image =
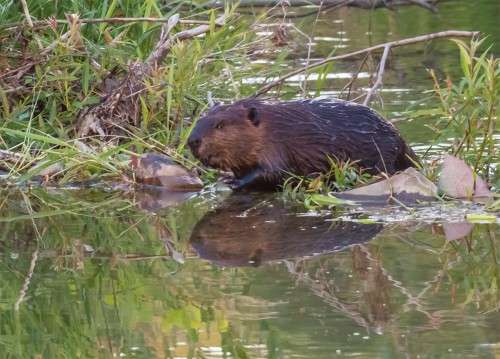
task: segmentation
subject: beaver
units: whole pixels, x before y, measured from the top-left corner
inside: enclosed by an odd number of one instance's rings
[[[247,98],[228,105],[215,105],[197,122],[188,139],[188,145],[193,153],[204,165],[227,171],[232,171],[235,177],[230,184],[233,189],[239,189],[250,186],[273,187],[283,183],[284,179],[291,174],[306,176],[331,170],[331,159],[340,162],[352,161],[370,174],[386,173],[390,175],[417,164],[417,156],[405,142],[395,127],[370,108],[356,103],[335,99],[317,99],[271,102],[254,98]]]

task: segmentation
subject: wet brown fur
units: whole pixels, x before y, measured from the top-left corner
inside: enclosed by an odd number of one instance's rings
[[[309,175],[313,173],[329,171],[330,167],[329,158],[339,161],[357,161],[358,165],[373,174],[384,172],[390,174],[413,166],[416,157],[412,150],[406,145],[396,128],[368,107],[340,100],[313,100],[278,102],[267,102],[254,99],[246,99],[227,105],[214,106],[197,124],[190,137],[189,142],[195,156],[206,165],[228,171],[232,171],[238,180],[258,170],[257,181],[275,185],[280,183],[286,174]]]
[[[235,106],[229,111],[220,111],[214,110],[207,115],[211,117],[202,120],[216,123],[223,123],[224,128],[219,131],[206,131],[198,152],[198,156],[203,163],[209,166],[232,172],[237,176],[242,175],[254,167],[260,160],[265,150],[265,136],[263,128],[254,126],[250,121],[240,120],[246,118],[248,110],[240,106]]]

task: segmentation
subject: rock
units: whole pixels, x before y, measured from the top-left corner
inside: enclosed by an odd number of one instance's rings
[[[202,181],[196,176],[187,171],[186,169],[176,163],[169,157],[161,154],[147,153],[139,157],[135,156],[131,159],[130,164],[134,173],[135,177],[137,183],[162,187],[166,190],[176,192],[191,192],[200,190],[203,186]]]
[[[486,182],[474,173],[471,167],[464,161],[454,156],[447,154],[444,158],[438,185],[439,189],[447,195],[451,197],[458,198],[487,197],[492,197],[493,195],[489,190]]]
[[[437,196],[437,186],[429,180],[414,168],[408,168],[406,170],[387,179],[355,189],[338,193],[336,197],[363,203],[371,203],[378,204],[386,202],[392,197],[404,203],[411,204],[420,201],[425,201],[434,200]]]

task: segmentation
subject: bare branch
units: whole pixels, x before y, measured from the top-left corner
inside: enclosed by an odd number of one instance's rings
[[[380,62],[376,80],[373,85],[369,90],[367,94],[363,103],[364,106],[368,105],[371,99],[371,98],[378,88],[382,85],[383,79],[383,75],[385,70],[385,66],[391,47],[392,46],[388,45],[384,47],[384,51]]]
[[[161,62],[174,44],[178,41],[189,39],[205,33],[209,31],[210,27],[208,24],[200,25],[194,28],[182,31],[176,34],[170,38],[168,38],[168,34],[175,25],[180,20],[177,14],[171,17],[173,20],[165,25],[168,27],[162,29],[162,35],[165,31],[165,36],[161,38],[148,58],[145,63],[146,65],[151,66],[156,63]],[[222,26],[225,22],[225,16],[223,15],[215,20],[215,25]]]
[[[178,24],[179,20],[179,14],[174,14],[176,15],[171,16],[168,22],[162,26],[160,37],[158,42],[146,61],[147,66],[155,66],[158,64],[159,60],[163,59],[165,55],[169,48],[166,47],[167,41],[171,30]]]
[[[322,66],[330,62],[354,57],[371,52],[379,51],[388,47],[392,48],[419,43],[439,38],[462,37],[472,37],[476,36],[480,33],[476,31],[462,31],[451,30],[447,31],[438,32],[389,42],[380,44],[367,48],[344,54],[326,58],[290,72],[262,87],[255,93],[255,97],[259,96],[267,92],[273,88],[283,83],[286,79],[314,68]]]

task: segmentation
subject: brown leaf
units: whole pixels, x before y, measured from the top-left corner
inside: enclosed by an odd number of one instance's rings
[[[447,154],[444,158],[438,185],[439,189],[447,195],[451,197],[458,198],[487,197],[491,197],[492,195],[485,181],[475,174],[470,166],[464,161],[454,156]]]

